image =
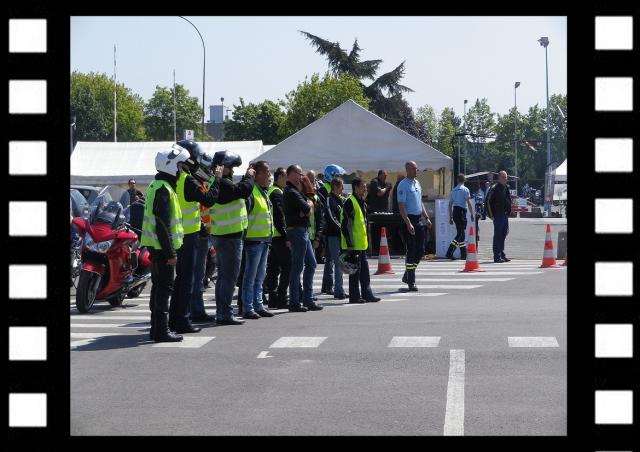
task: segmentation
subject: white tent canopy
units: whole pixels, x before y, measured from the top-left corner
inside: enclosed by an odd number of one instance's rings
[[[326,165],[332,163],[340,165],[349,173],[360,171],[365,172],[383,169],[390,171],[404,170],[404,163],[410,160],[416,161],[419,170],[447,168],[452,169],[454,160],[363,108],[351,99],[338,107],[288,138],[260,156],[260,160],[266,160],[272,168],[280,166],[286,167],[291,164],[299,164],[305,169],[323,170]]]
[[[152,181],[156,173],[154,161],[158,151],[171,148],[173,142],[78,142],[71,156],[71,184],[97,185],[118,184],[126,184],[130,178],[134,178],[139,186],[148,184]],[[198,142],[203,150],[212,154],[218,151],[227,150],[239,154],[242,158],[243,164],[235,170],[235,174],[242,174],[246,171],[249,162],[264,152],[262,141],[240,141],[236,142]]]
[[[567,159],[565,159],[562,164],[557,167],[554,172],[556,182],[561,181],[566,181],[567,179]]]

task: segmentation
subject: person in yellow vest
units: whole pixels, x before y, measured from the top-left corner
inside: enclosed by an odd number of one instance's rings
[[[232,300],[238,278],[242,256],[243,238],[248,225],[248,220],[245,200],[253,193],[255,170],[249,168],[244,178],[236,184],[232,183],[233,168],[242,165],[242,160],[240,156],[228,151],[219,151],[214,154],[214,165],[222,165],[224,169],[220,184],[218,201],[211,209],[211,217],[212,223],[211,232],[216,251],[218,274],[215,289],[216,313],[216,323],[220,325],[240,325],[245,322],[233,318]]]
[[[290,243],[287,239],[287,227],[283,207],[283,190],[286,184],[287,177],[285,168],[277,168],[274,173],[274,184],[268,189],[267,194],[271,203],[273,217],[274,231],[267,262],[267,267],[265,280],[263,286],[263,292],[268,294],[268,300],[269,308],[276,309],[288,308],[287,290],[289,283],[289,277],[291,265],[291,256]]]
[[[190,304],[195,283],[194,278],[194,272],[197,242],[201,226],[200,213],[200,204],[210,207],[218,200],[218,184],[214,182],[208,190],[203,193],[195,177],[190,174],[198,175],[202,180],[205,176],[199,167],[199,163],[202,151],[197,143],[191,140],[182,140],[173,145],[176,149],[184,149],[191,155],[187,163],[189,172],[183,172],[179,175],[176,185],[176,192],[182,213],[183,219],[184,240],[183,245],[178,252],[178,259],[176,270],[175,290],[172,295],[170,303],[169,320],[169,328],[178,333],[198,333],[202,328],[194,327],[190,318]]]
[[[341,229],[341,250],[347,250],[358,265],[358,271],[349,275],[349,303],[379,302],[381,298],[375,297],[370,286],[370,273],[366,253],[368,248],[367,225],[367,216],[365,202],[367,184],[360,178],[356,177],[352,181],[352,193],[346,200],[340,213]]]
[[[157,342],[175,342],[182,341],[183,337],[171,332],[168,327],[169,300],[174,288],[174,273],[177,260],[177,252],[183,244],[183,238],[182,213],[175,190],[180,166],[189,159],[189,153],[185,150],[174,149],[158,152],[155,159],[156,174],[154,180],[148,187],[141,236],[141,245],[148,247],[151,255],[152,267],[151,277],[152,285],[150,298],[151,322],[150,339]]]
[[[263,284],[265,276],[270,243],[272,239],[274,230],[273,223],[272,207],[266,192],[269,183],[271,172],[268,164],[264,161],[257,161],[252,166],[255,171],[255,182],[251,195],[247,200],[248,225],[244,239],[243,247],[245,258],[245,266],[242,285],[243,289],[242,296],[244,319],[258,319],[262,317],[271,317],[275,316],[265,308],[263,302]]]
[[[205,289],[204,282],[206,270],[207,256],[210,246],[211,220],[210,211],[210,207],[200,203],[200,215],[201,225],[197,240],[195,257],[194,276],[194,286],[190,304],[191,322],[215,322],[215,317],[208,315],[205,309],[203,296]],[[202,176],[210,178],[206,181],[201,181],[197,176],[196,179],[202,192],[208,191],[209,187],[222,177],[223,167],[220,165],[214,168],[213,165],[213,154],[203,153],[199,165],[205,174]]]

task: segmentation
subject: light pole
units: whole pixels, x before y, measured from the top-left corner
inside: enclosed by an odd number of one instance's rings
[[[518,141],[517,136],[517,89],[520,85],[520,82],[515,82],[514,89],[514,140],[515,162],[515,184],[516,196],[518,196],[518,171],[517,150]]]
[[[224,97],[222,97],[220,98],[221,104],[222,115],[221,128],[221,139],[224,140]]]
[[[549,40],[548,37],[541,37],[538,41],[545,49],[545,59],[546,81],[546,108],[547,112],[546,116],[547,138],[547,162],[545,174],[547,178],[550,176],[549,171],[551,161],[550,138],[550,121],[549,98],[548,64],[548,53],[547,48],[549,44]],[[548,198],[549,194],[548,192],[552,187],[545,186],[545,198],[549,199]],[[547,213],[550,209],[549,202],[547,201]],[[547,180],[545,184],[548,185]]]
[[[466,174],[466,156],[467,158],[466,149],[466,136],[467,135],[463,136],[464,157],[463,173]],[[463,127],[463,133],[467,134],[466,125],[466,106],[469,100],[465,99],[464,102],[464,107],[463,122],[464,120]]]
[[[193,26],[193,27],[197,32],[202,42],[203,48],[203,78],[202,101],[202,137],[204,137],[205,127],[205,78],[206,56],[206,51],[204,41],[200,32],[196,26],[189,20],[182,16],[178,16],[186,21]]]

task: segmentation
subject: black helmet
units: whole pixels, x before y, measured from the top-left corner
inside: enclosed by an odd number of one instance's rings
[[[199,165],[203,151],[197,142],[190,140],[181,140],[176,143],[176,145],[188,151],[190,155],[190,161],[187,162],[191,168],[195,168]]]
[[[214,154],[213,166],[221,165],[225,167],[231,167],[229,168],[237,167],[242,165],[242,158],[237,154],[232,152],[226,151],[219,151]]]

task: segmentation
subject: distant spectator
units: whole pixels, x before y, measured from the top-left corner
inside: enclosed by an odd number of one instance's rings
[[[143,193],[140,191],[136,189],[136,182],[134,179],[130,179],[128,182],[129,189],[127,191],[129,194],[130,199],[130,203],[133,203],[143,198]]]

